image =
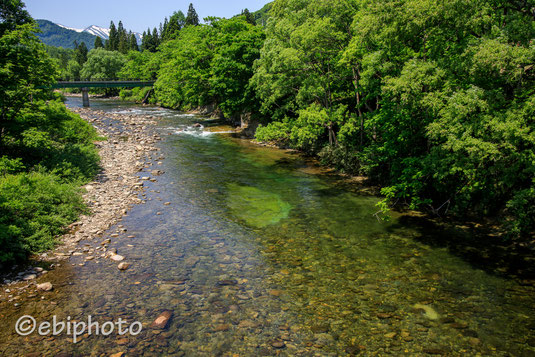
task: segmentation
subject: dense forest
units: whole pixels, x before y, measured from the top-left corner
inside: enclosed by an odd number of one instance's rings
[[[301,150],[346,173],[367,176],[370,182],[381,186],[384,198],[379,207],[385,212],[392,208],[416,209],[436,215],[472,219],[490,218],[500,223],[508,238],[531,237],[535,228],[535,83],[535,2],[491,0],[435,2],[423,0],[276,0],[254,14],[245,9],[232,19],[209,17],[201,21],[191,3],[186,14],[178,10],[158,26],[145,32],[139,49],[133,35],[113,25],[108,42],[97,38],[92,51],[83,43],[75,43],[74,50],[44,49],[35,36],[35,24],[17,0],[3,4],[0,45],[1,117],[0,242],[7,248],[24,236],[23,247],[13,247],[14,252],[36,251],[34,242],[53,236],[80,206],[70,193],[76,185],[90,178],[95,169],[96,155],[90,144],[95,134],[47,92],[35,88],[57,79],[134,79],[156,80],[155,88],[122,90],[122,98],[141,101],[149,96],[152,103],[181,110],[209,107],[230,120],[260,123],[256,139]],[[30,202],[20,200],[18,195],[33,197],[33,190],[52,195],[69,208],[54,204],[37,212],[60,210],[50,222],[37,216],[29,218],[17,212],[34,212]],[[3,254],[2,261],[14,258]]]
[[[323,162],[348,173],[366,175],[373,183],[381,185],[385,199],[380,206],[385,211],[392,207],[424,210],[439,216],[451,215],[464,219],[498,218],[509,236],[530,236],[535,226],[534,96],[535,62],[535,16],[533,2],[492,0],[436,2],[421,0],[384,1],[372,0],[278,0],[270,4],[268,16],[262,15],[265,28],[244,14],[231,19],[207,18],[204,24],[187,24],[181,15],[166,23],[176,30],[164,34],[156,51],[131,52],[121,74],[126,78],[157,79],[153,101],[165,106],[185,110],[205,106],[217,107],[226,118],[248,118],[262,123],[256,134],[257,140],[273,142],[319,156]],[[142,89],[122,93],[127,98],[142,98],[145,94]]]
[[[93,142],[97,139],[96,130],[78,116],[68,111],[56,94],[39,88],[52,83],[58,79],[57,67],[35,34],[36,25],[19,0],[14,0],[0,3],[0,268],[9,263],[26,258],[29,253],[52,248],[58,235],[85,210],[79,188],[83,184],[92,180],[98,169],[99,156]],[[64,51],[50,50],[60,56]]]

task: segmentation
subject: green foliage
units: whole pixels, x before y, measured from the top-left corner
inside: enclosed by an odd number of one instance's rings
[[[160,67],[160,59],[157,54],[147,51],[140,52],[132,51],[126,55],[127,62],[122,67],[118,74],[120,79],[125,79],[154,80],[157,78],[157,74]]]
[[[88,58],[88,51],[87,47],[84,42],[83,42],[79,44],[75,43],[74,58],[79,65],[82,66],[84,65]]]
[[[521,6],[508,2],[486,0],[474,2],[460,0],[445,2],[406,0],[391,2],[376,0],[326,1],[276,0],[269,11],[270,20],[266,27],[266,40],[252,82],[260,99],[261,111],[269,121],[256,132],[259,140],[278,141],[320,155],[323,161],[350,172],[358,170],[384,186],[383,192],[388,202],[405,204],[412,209],[428,209],[437,214],[453,213],[459,216],[478,215],[503,215],[512,235],[527,235],[535,229],[533,217],[534,164],[535,50],[533,43],[535,28],[532,15]]]
[[[247,8],[242,11],[241,15],[244,16],[247,22],[253,25],[256,25],[256,21],[254,16]]]
[[[94,49],[89,52],[87,62],[84,64],[80,73],[81,78],[85,80],[112,80],[119,79],[119,73],[126,62],[126,56],[116,51],[110,51],[103,49]]]
[[[138,51],[139,49],[135,35],[131,31],[127,32],[122,23],[120,20],[117,26],[117,28],[112,20],[110,26],[109,38],[105,42],[103,47],[101,42],[99,44],[95,43],[95,49],[99,48],[104,47],[107,51],[117,51],[123,54],[125,54],[131,51]]]
[[[62,232],[64,227],[76,219],[79,214],[84,211],[84,205],[78,190],[71,184],[64,183],[56,176],[42,172],[34,172],[15,175],[4,175],[0,177],[0,265],[26,258],[29,252],[38,252],[52,248],[56,242],[56,237]]]
[[[68,77],[68,73],[69,63],[72,59],[74,55],[74,51],[70,49],[66,49],[61,47],[46,46],[46,50],[50,58],[54,60],[56,64],[60,71],[60,78],[64,79]]]
[[[95,49],[102,48],[104,48],[104,45],[101,38],[98,35],[95,39],[94,46]]]
[[[109,31],[109,38],[105,41],[105,45],[104,48],[109,51],[117,51],[119,46],[119,35],[117,31],[117,29],[113,21],[111,21],[110,24]]]
[[[143,33],[143,36],[141,48],[142,51],[156,52],[157,51],[160,44],[160,38],[157,29],[155,28],[151,31],[149,27],[148,31]]]
[[[30,98],[38,99],[48,97],[47,93],[36,88],[40,86],[45,86],[55,81],[56,69],[54,63],[47,55],[43,45],[38,40],[33,33],[34,29],[32,25],[22,25],[0,37],[0,73],[0,148],[4,145],[5,137],[18,114],[28,103]]]
[[[3,176],[9,174],[13,174],[24,171],[26,168],[24,164],[22,163],[22,159],[20,158],[10,158],[6,156],[2,156],[1,158],[0,156],[0,176]]]
[[[273,122],[266,126],[261,125],[257,128],[255,136],[257,140],[264,142],[270,142],[278,144],[284,146],[289,140],[291,133],[292,124],[287,121],[277,121]]]
[[[96,130],[77,115],[68,111],[51,91],[40,89],[56,80],[57,64],[64,64],[71,54],[58,49],[49,51],[57,56],[56,60],[51,59],[34,33],[35,29],[32,24],[10,26],[0,37],[0,123],[0,219],[0,266],[25,258],[31,253],[52,248],[58,235],[66,225],[74,221],[84,207],[77,187],[93,178],[98,169],[98,154],[93,144],[96,137]],[[73,58],[67,63],[79,65]]]
[[[362,172],[361,165],[361,159],[356,151],[351,148],[348,148],[342,145],[329,145],[323,147],[321,151],[318,154],[320,160],[322,164],[331,166],[341,172],[353,175],[357,175]]]
[[[252,13],[256,24],[263,26],[266,26],[267,22],[269,18],[269,12],[273,6],[273,2],[270,2],[265,5],[259,10],[253,13]]]
[[[163,44],[159,55],[161,66],[155,88],[156,95],[160,103],[169,107],[185,109],[195,108],[201,106],[214,105],[220,108],[227,117],[238,115],[247,110],[251,110],[256,104],[254,94],[249,85],[249,80],[253,73],[252,66],[254,62],[259,56],[259,52],[264,36],[261,30],[246,22],[244,18],[235,18],[228,20],[214,19],[210,25],[188,26],[181,30],[176,39]]]
[[[192,3],[190,3],[185,21],[185,25],[198,26],[200,22],[199,23],[199,18],[194,8]]]
[[[162,41],[166,41],[171,40],[176,38],[180,30],[185,26],[186,22],[186,18],[182,11],[177,11],[179,12],[174,12],[170,18],[168,22],[166,18],[163,28]]]

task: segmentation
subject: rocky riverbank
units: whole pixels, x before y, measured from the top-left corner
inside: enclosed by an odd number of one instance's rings
[[[80,217],[78,221],[69,226],[69,231],[59,240],[60,244],[56,250],[41,254],[32,260],[32,265],[28,268],[13,267],[12,273],[3,278],[4,287],[0,292],[0,301],[18,303],[24,291],[51,289],[51,286],[38,284],[48,283],[43,275],[50,269],[66,263],[71,256],[85,256],[86,261],[107,258],[120,263],[119,270],[129,266],[127,262],[122,262],[125,258],[108,249],[111,240],[117,237],[121,230],[126,231],[120,224],[117,232],[111,232],[105,239],[101,236],[112,226],[117,224],[128,212],[133,205],[142,203],[143,180],[156,180],[149,177],[139,177],[137,173],[145,169],[150,169],[153,161],[161,163],[163,158],[154,144],[161,139],[152,129],[155,117],[126,114],[108,113],[96,110],[78,108],[72,110],[95,127],[102,139],[94,144],[99,148],[101,160],[100,164],[102,169],[93,182],[84,186],[83,197],[89,208],[89,213]],[[151,176],[158,176],[164,172],[154,168]],[[89,243],[82,246],[81,241]]]

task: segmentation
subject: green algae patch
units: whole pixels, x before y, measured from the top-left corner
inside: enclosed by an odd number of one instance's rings
[[[292,208],[290,204],[282,200],[279,195],[250,186],[241,186],[234,183],[228,184],[228,194],[227,203],[233,215],[250,226],[261,228],[277,223],[282,219],[287,218]]]

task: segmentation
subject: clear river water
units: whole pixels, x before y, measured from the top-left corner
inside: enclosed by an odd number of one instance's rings
[[[112,244],[133,265],[121,273],[113,262],[78,266],[84,257],[77,257],[48,274],[54,278],[53,298],[41,301],[38,297],[16,307],[4,306],[1,312],[0,355],[107,356],[123,352],[125,356],[376,356],[390,355],[397,356],[535,356],[535,289],[524,280],[501,274],[500,268],[476,264],[443,243],[437,238],[448,234],[397,215],[388,222],[379,222],[374,215],[379,198],[352,190],[346,179],[324,172],[312,161],[293,152],[262,147],[231,135],[191,129],[193,123],[200,122],[206,127],[220,125],[214,121],[170,110],[105,100],[92,100],[92,107],[104,111],[157,116],[157,130],[163,139],[158,145],[165,158],[159,168],[166,173],[146,185],[146,203],[134,207],[120,223],[128,230]],[[44,337],[34,334],[22,338],[14,332],[15,320],[24,315],[32,315],[38,320],[50,320],[54,314],[59,318],[86,319],[88,315],[101,322],[121,319],[143,323],[144,329],[138,336],[84,336],[75,345],[70,336]],[[149,326],[166,309],[173,315],[166,330],[156,330]],[[67,104],[79,107],[79,99],[70,98]],[[106,234],[116,233],[116,226]],[[151,175],[146,171],[139,176]]]

